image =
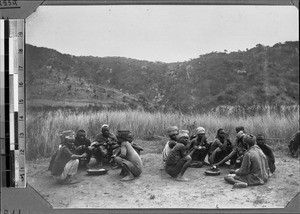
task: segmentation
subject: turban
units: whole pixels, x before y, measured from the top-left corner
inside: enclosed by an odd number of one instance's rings
[[[64,142],[64,140],[68,138],[68,139],[76,137],[75,136],[75,132],[72,130],[66,130],[68,131],[63,131],[59,136],[62,142]]]
[[[199,127],[196,129],[196,133],[199,134],[205,134],[205,129],[203,127]]]
[[[183,137],[189,137],[189,131],[187,130],[180,130],[179,134],[178,135],[178,139],[182,138]]]
[[[81,135],[85,135],[84,136],[86,135],[86,131],[82,129],[78,130],[76,135],[77,137]]]
[[[101,129],[105,129],[104,128],[108,129],[110,127],[106,124],[103,124],[101,127]]]
[[[255,136],[251,135],[248,135],[246,134],[243,139],[243,142],[249,145],[249,147],[253,146],[254,144],[255,146],[256,140]]]
[[[243,131],[244,133],[245,130],[243,126],[239,126],[237,127],[236,128],[236,133],[241,132],[239,131]]]
[[[263,134],[258,134],[256,138],[258,141],[258,139],[263,140],[265,140],[265,138]]]
[[[239,131],[236,136],[237,139],[239,139],[243,137],[245,135],[243,131]]]
[[[131,142],[133,139],[133,135],[131,131],[129,130],[118,130],[117,132],[117,136],[116,136],[117,138],[122,140],[129,141]]]
[[[69,141],[75,141],[75,139],[74,135],[69,135],[71,136],[66,136],[65,139]]]
[[[176,126],[172,126],[168,128],[167,131],[167,132],[169,136],[174,135],[179,133],[178,127]]]

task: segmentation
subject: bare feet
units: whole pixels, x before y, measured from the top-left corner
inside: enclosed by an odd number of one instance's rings
[[[132,175],[128,175],[119,180],[122,181],[129,181],[134,179],[134,176]]]
[[[228,172],[231,174],[235,174],[235,170],[233,169],[232,169]]]
[[[119,175],[119,176],[123,176],[123,177],[127,175],[127,174],[126,170],[122,169],[121,170],[121,171]]]
[[[117,165],[115,165],[111,167],[113,169],[111,170],[119,169],[121,167]]]
[[[245,188],[249,185],[247,183],[241,182],[240,183],[236,183],[233,185],[233,189],[236,188]]]
[[[72,180],[70,175],[68,175],[65,180],[61,181],[60,184],[65,185],[75,184],[80,182],[80,181],[73,179],[75,180]]]
[[[179,176],[175,179],[178,181],[185,181],[183,182],[188,181],[189,181],[189,179],[185,177],[181,176]]]
[[[66,185],[69,185],[78,183],[81,181],[75,180],[69,180],[67,181],[66,181],[62,184]]]

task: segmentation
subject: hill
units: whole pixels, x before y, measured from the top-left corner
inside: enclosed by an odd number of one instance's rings
[[[65,106],[85,106],[101,108],[159,110],[167,111],[178,110],[182,112],[197,112],[222,105],[242,106],[265,105],[294,105],[299,103],[299,42],[292,42],[278,43],[271,47],[258,44],[254,47],[245,51],[231,52],[214,52],[202,55],[195,59],[183,62],[174,63],[152,62],[120,57],[107,57],[103,58],[90,56],[82,56],[78,57],[61,53],[51,49],[26,45],[26,64],[27,102],[28,106],[50,106],[54,107]]]

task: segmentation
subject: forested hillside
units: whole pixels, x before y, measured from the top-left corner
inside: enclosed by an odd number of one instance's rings
[[[299,42],[276,43],[273,47],[264,46],[259,44],[248,50],[229,53],[225,52],[214,52],[202,55],[198,58],[183,62],[171,63],[153,62],[117,57],[107,57],[103,58],[90,56],[83,56],[79,57],[63,54],[51,49],[26,45],[26,77],[28,106],[35,106],[97,106],[102,108],[158,110],[168,111],[177,110],[184,112],[196,112],[222,105],[241,106],[264,105],[294,105],[299,103]]]

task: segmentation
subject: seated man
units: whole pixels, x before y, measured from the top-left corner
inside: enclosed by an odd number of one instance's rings
[[[204,160],[208,152],[210,145],[207,140],[205,133],[205,129],[202,127],[198,127],[196,130],[197,137],[193,138],[189,145],[187,146],[188,152],[192,159],[192,161],[190,167],[194,167],[199,168],[203,166],[204,162]]]
[[[172,148],[176,145],[177,141],[177,137],[179,133],[178,127],[176,126],[172,126],[167,129],[167,133],[169,137],[169,139],[165,145],[165,146],[162,153],[163,159],[163,168],[165,168],[167,156],[168,156]]]
[[[210,147],[208,154],[208,162],[209,160],[210,164],[214,164],[217,163],[226,157],[232,150],[232,145],[229,139],[228,138],[228,134],[226,133],[225,132],[222,128],[217,131],[217,135],[215,138],[215,139]]]
[[[265,137],[263,134],[258,134],[256,139],[257,143],[258,147],[259,146],[266,156],[268,160],[268,163],[271,173],[275,173],[274,172],[276,168],[275,165],[275,157],[274,155],[271,147],[264,142],[266,142]]]
[[[128,135],[128,140],[131,144],[132,146],[138,154],[139,156],[141,152],[142,150],[143,152],[143,148],[138,145],[134,142],[133,143],[134,137],[134,136],[132,132],[131,131]],[[119,148],[118,146],[117,150]]]
[[[53,164],[54,161],[60,148],[63,146],[66,140],[66,137],[70,136],[73,137],[75,136],[75,132],[72,130],[66,130],[68,131],[64,131],[59,135],[60,141],[60,143],[58,147],[58,151],[57,149],[54,154],[51,155],[51,158],[50,163],[48,169],[50,171],[52,170]],[[70,149],[70,151],[74,153],[75,152],[75,148],[76,147],[72,146],[68,149]]]
[[[300,135],[300,131],[297,131],[294,135],[290,141],[288,145],[289,150],[292,157],[299,157],[300,151],[300,143],[299,139]]]
[[[128,141],[139,156],[142,150],[143,152],[143,148],[139,146],[134,142],[133,143],[134,137],[134,136],[132,132],[129,132],[127,138]],[[112,169],[118,169],[119,167],[115,162],[113,157],[114,157],[120,154],[121,148],[118,144],[118,147],[117,148],[113,150],[113,154],[112,158],[110,162],[113,166]]]
[[[97,135],[94,141],[91,145],[93,152],[94,155],[96,159],[100,166],[101,166],[110,162],[111,161],[111,157],[113,154],[113,150],[120,146],[117,144],[117,140],[114,134],[110,133],[109,128],[110,127],[106,124],[103,124],[101,128],[101,133]]]
[[[174,177],[179,181],[187,181],[190,179],[188,179],[183,176],[185,172],[190,165],[192,160],[187,151],[186,148],[189,138],[189,136],[187,132],[180,132],[178,135],[178,142],[171,150],[166,160],[166,172],[173,177]]]
[[[85,153],[87,154],[86,158],[83,158],[79,159],[79,165],[83,164],[86,166],[88,166],[88,164],[90,161],[92,154],[92,149],[90,140],[86,138],[86,134],[85,130],[81,129],[82,130],[78,130],[76,135],[75,140],[74,146],[75,148],[75,152],[77,155],[81,155]]]
[[[130,136],[129,136],[131,132],[129,131],[118,131],[117,136],[117,140],[119,145],[121,146],[120,150],[120,154],[115,154],[111,157],[113,157],[115,162],[118,166],[122,168],[120,175],[125,176],[119,180],[123,181],[127,181],[135,179],[134,178],[139,176],[142,172],[142,161],[140,157],[129,142]]]
[[[72,183],[71,178],[72,176],[76,174],[78,169],[79,161],[78,159],[81,158],[86,157],[86,153],[85,153],[81,155],[77,155],[72,152],[71,149],[74,145],[74,141],[75,141],[74,135],[69,135],[71,136],[66,136],[62,142],[61,146],[58,151],[57,154],[54,159],[52,165],[50,169],[51,173],[56,181],[59,183],[64,184],[68,184]]]
[[[267,159],[265,155],[261,149],[256,145],[256,140],[254,136],[250,135],[245,135],[243,139],[244,143],[246,144],[248,148],[244,155],[242,162],[241,168],[235,170],[234,174],[230,174],[224,177],[225,181],[229,183],[235,185],[232,187],[246,187],[252,185],[258,185],[263,184],[268,181],[269,175],[269,168]]]
[[[245,144],[243,142],[243,136],[246,135],[242,132],[244,131],[239,131],[236,136],[235,145],[234,143],[233,150],[227,156],[217,163],[212,165],[216,167],[217,167],[223,164],[229,160],[230,160],[230,164],[232,168],[238,168],[240,165],[243,155],[246,150]]]

